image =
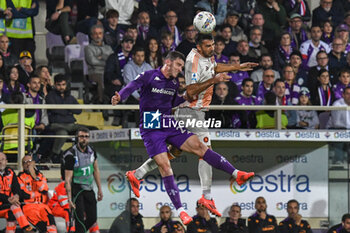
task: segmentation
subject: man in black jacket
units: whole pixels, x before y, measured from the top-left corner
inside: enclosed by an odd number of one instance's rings
[[[66,135],[73,134],[81,126],[75,123],[75,119],[73,114],[80,114],[82,111],[79,109],[52,109],[48,111],[50,127],[51,131],[55,132],[57,136],[58,135]],[[46,104],[78,104],[77,100],[71,95],[69,90],[67,87],[67,81],[63,74],[57,74],[54,78],[54,88],[46,97]],[[55,162],[60,162],[59,157],[60,152],[62,147],[66,140],[65,138],[56,138],[53,145],[52,150],[51,159]]]
[[[220,233],[248,233],[248,229],[246,225],[245,219],[241,219],[241,208],[239,205],[235,204],[234,204],[230,207],[229,216],[224,223],[220,225]]]
[[[216,218],[211,218],[209,214],[209,212],[207,208],[198,204],[198,201],[197,203],[197,207],[196,209],[197,213],[198,214],[193,217],[193,221],[188,225],[187,230],[188,233],[194,233],[205,232],[218,233],[219,231],[218,224],[216,220]]]
[[[137,199],[135,198],[131,198],[127,200],[125,212],[124,210],[119,216],[117,216],[116,218],[113,222],[110,228],[109,233],[144,233],[144,226],[142,218],[143,217],[139,212],[139,203]]]
[[[279,223],[279,233],[312,233],[312,231],[310,225],[306,220],[301,220],[302,216],[299,213],[299,203],[297,200],[293,199],[288,201],[287,206],[288,217]]]

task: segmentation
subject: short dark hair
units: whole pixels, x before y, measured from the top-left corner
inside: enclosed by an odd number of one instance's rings
[[[218,35],[219,36],[216,36],[214,40],[215,40],[215,43],[220,42],[224,43],[225,45],[225,40],[222,36]]]
[[[202,44],[204,40],[214,40],[213,36],[212,34],[208,34],[198,33],[196,39],[196,44],[200,45],[201,44]]]
[[[266,53],[265,53],[261,55],[259,59],[259,61],[260,63],[263,59],[263,57],[270,57],[273,62],[272,56],[270,54]]]
[[[138,199],[134,198],[129,198],[126,203],[126,207],[125,210],[130,211],[131,207],[131,202],[134,201],[138,202],[139,203]]]
[[[310,30],[311,32],[312,28],[319,27],[321,30],[321,26],[317,24],[315,24],[311,26]]]
[[[35,74],[35,75],[30,76],[28,82],[29,84],[33,79],[37,78],[40,79],[38,75]]]
[[[165,60],[169,59],[169,60],[173,61],[177,59],[178,58],[183,60],[184,62],[185,60],[185,56],[180,52],[176,51],[172,51],[170,52],[169,52],[165,58]]]
[[[119,18],[119,13],[118,11],[114,9],[111,9],[107,11],[106,14],[106,19],[117,17],[115,18]]]
[[[299,209],[299,203],[296,199],[292,199],[287,202],[287,206],[288,208],[289,204],[294,203],[296,203],[298,207],[298,211]]]
[[[342,68],[339,73],[339,78],[342,74],[343,73],[349,73],[350,75],[350,70],[347,68]]]
[[[63,81],[66,81],[67,83],[67,79],[64,74],[58,73],[60,74],[56,74],[54,77],[54,83],[59,83]]]
[[[275,85],[280,82],[283,83],[285,82],[283,80],[279,78],[278,80],[277,78],[274,82],[273,86],[277,86]]]
[[[326,51],[324,50],[322,50],[318,51],[316,55],[316,60],[319,55],[320,54],[325,53],[327,56],[328,58],[328,55]]]
[[[135,47],[134,47],[132,51],[132,55],[134,55],[138,52],[145,52],[145,49],[143,47],[139,46]]]
[[[241,207],[237,204],[235,203],[231,205],[230,209],[232,209],[234,207],[238,207],[240,210],[241,212]]]
[[[130,29],[137,30],[137,26],[135,24],[131,24],[133,25],[130,25],[127,27],[125,31],[128,31]]]
[[[161,40],[166,39],[168,37],[172,37],[172,33],[168,31],[163,31],[165,32],[162,32],[161,36]]]
[[[82,127],[79,127],[76,131],[76,136],[78,136],[79,132],[90,133],[90,130],[86,127],[80,126]]]
[[[246,86],[244,85],[248,82],[253,82],[254,83],[253,79],[249,78],[245,78],[242,82],[242,86]]]
[[[232,33],[232,28],[230,24],[226,23],[222,25],[221,24],[220,31],[221,32],[226,28],[230,28],[230,29]]]
[[[348,219],[350,219],[350,215],[348,212],[346,215],[345,213],[342,217],[342,222],[344,222]]]
[[[301,51],[295,50],[294,49],[290,56],[291,59],[292,56],[296,56],[295,55],[300,57],[301,60],[302,58],[302,54],[299,52]]]
[[[343,89],[343,94],[347,91],[345,90],[349,90],[350,88],[350,86],[348,86]]]
[[[318,75],[316,76],[320,77],[323,73],[328,72],[328,73],[330,72],[326,69],[322,68],[318,71]]]

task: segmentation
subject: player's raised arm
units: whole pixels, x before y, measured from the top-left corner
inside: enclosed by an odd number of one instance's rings
[[[215,72],[218,73],[228,72],[235,71],[249,71],[253,69],[255,67],[259,65],[258,63],[248,62],[238,65],[232,64],[217,63],[217,65],[215,68]]]

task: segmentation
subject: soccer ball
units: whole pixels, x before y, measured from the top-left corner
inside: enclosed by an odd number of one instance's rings
[[[200,12],[194,17],[193,24],[196,29],[197,30],[201,33],[207,34],[211,33],[214,29],[216,25],[216,20],[213,14],[209,12],[205,11],[201,11],[203,12]]]

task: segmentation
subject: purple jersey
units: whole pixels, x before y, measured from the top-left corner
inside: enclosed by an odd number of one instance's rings
[[[176,120],[171,116],[172,112],[172,108],[180,104],[185,101],[183,97],[178,95],[177,91],[179,86],[178,80],[173,78],[167,78],[164,76],[159,67],[159,69],[147,71],[139,75],[124,88],[120,91],[121,101],[124,100],[136,90],[140,90],[140,130],[143,141],[149,156],[152,157],[156,155],[167,151],[167,147],[166,143],[172,144],[178,148],[193,134],[188,132],[187,130],[176,126]],[[143,125],[144,116],[148,115],[150,114],[158,119],[161,125],[166,114],[166,120],[169,127],[145,129]],[[155,115],[159,113],[161,115]]]
[[[238,90],[241,90],[241,86],[244,79],[249,78],[249,74],[245,71],[239,71],[235,73],[228,73],[229,76],[231,76],[231,81],[235,83],[237,86]]]
[[[214,55],[216,63],[223,63],[227,64],[228,62],[228,57],[224,55],[223,56],[222,53],[220,58],[217,58],[217,55]]]
[[[264,97],[266,93],[272,91],[272,84],[270,88],[271,89],[266,89],[263,83],[263,81],[261,81],[258,86],[256,93],[256,97],[257,97],[259,103],[262,104],[263,104],[264,100]]]
[[[343,95],[343,92],[346,87],[343,83],[339,82],[338,83],[334,85],[332,89],[334,93],[335,99],[336,100],[341,99],[339,98],[343,98],[342,93]],[[348,88],[350,85],[349,83]]]

